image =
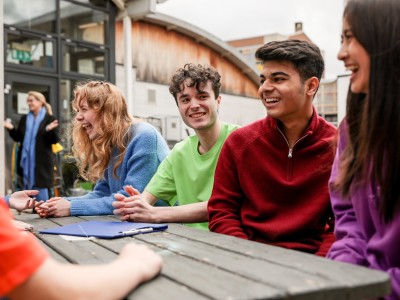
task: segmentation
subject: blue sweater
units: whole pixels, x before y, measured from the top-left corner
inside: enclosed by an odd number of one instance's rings
[[[142,192],[156,171],[162,160],[167,156],[169,149],[164,139],[156,129],[148,123],[141,122],[131,125],[131,140],[126,150],[125,156],[121,165],[116,171],[120,179],[116,179],[113,174],[113,159],[111,159],[109,165],[105,171],[104,179],[98,181],[95,186],[93,191],[83,196],[77,197],[68,197],[67,200],[71,201],[71,215],[98,215],[113,214],[112,202],[114,201],[114,194],[119,193],[127,195],[123,189],[125,185],[130,185]],[[117,152],[114,151],[112,158],[116,158]]]

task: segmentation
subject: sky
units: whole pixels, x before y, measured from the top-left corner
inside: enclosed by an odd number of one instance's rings
[[[191,24],[204,30],[224,41],[277,33],[285,35],[290,35],[294,33],[295,22],[303,22],[303,32],[323,51],[326,65],[325,77],[330,79],[345,73],[344,64],[336,59],[340,46],[340,37],[344,0],[168,0],[163,3],[157,4],[157,12],[169,15]]]

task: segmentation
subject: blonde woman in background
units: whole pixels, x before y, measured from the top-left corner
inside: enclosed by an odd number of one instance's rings
[[[44,95],[35,91],[29,91],[27,98],[27,104],[29,108],[29,113],[21,117],[20,121],[17,128],[9,121],[4,121],[4,126],[8,131],[13,140],[21,143],[20,149],[21,149],[18,159],[18,175],[22,177],[23,181],[23,189],[30,190],[34,189],[40,191],[36,199],[45,201],[49,199],[49,189],[53,187],[54,181],[54,161],[52,149],[52,144],[59,142],[58,125],[58,121],[52,115],[52,110]]]
[[[147,123],[134,120],[128,113],[127,105],[124,96],[116,86],[110,83],[99,81],[91,81],[75,87],[72,105],[76,113],[75,118],[72,123],[73,152],[79,169],[80,176],[92,182],[96,182],[94,190],[84,196],[64,198],[56,197],[36,208],[41,217],[60,217],[72,215],[98,215],[113,214],[112,202],[116,193],[127,195],[123,187],[127,185],[132,185],[142,192],[145,187],[156,171],[160,163],[168,154],[169,149],[164,139],[154,127]]]

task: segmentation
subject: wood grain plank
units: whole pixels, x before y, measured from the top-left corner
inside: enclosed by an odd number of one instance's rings
[[[140,286],[127,297],[127,299],[134,300],[158,300],[163,299],[186,300],[201,300],[212,299],[189,289],[184,285],[175,282],[161,275],[155,279]]]
[[[316,295],[320,295],[325,299],[333,298],[331,299],[343,299],[345,296],[340,285],[315,274],[307,273],[294,269],[289,266],[284,266],[250,256],[224,249],[218,248],[212,245],[168,233],[162,233],[150,234],[137,236],[137,238],[169,250],[182,256],[197,260],[254,282],[264,283],[278,290],[284,291],[289,295],[299,294]],[[249,242],[241,240],[236,242],[248,243]]]
[[[268,284],[257,282],[228,271],[219,268],[206,262],[204,262],[185,256],[178,252],[170,250],[161,243],[149,243],[141,238],[144,236],[157,235],[161,233],[152,233],[150,234],[134,236],[133,240],[138,244],[141,240],[152,248],[157,253],[163,257],[164,263],[164,267],[161,274],[165,277],[176,282],[177,284],[185,286],[190,290],[210,298],[223,299],[254,299],[282,297],[283,291],[270,286]],[[117,252],[122,248],[125,243],[130,241],[126,238],[114,240],[97,240],[96,242]]]
[[[255,242],[247,243],[242,243],[240,239],[230,236],[219,234],[211,234],[207,231],[199,230],[176,224],[170,224],[168,231],[169,233],[195,240],[220,248],[240,253],[279,265],[288,267],[306,274],[313,274],[327,280],[340,289],[341,286],[347,297],[342,299],[363,299],[374,298],[390,293],[390,279],[386,273],[350,264],[333,261],[320,257],[314,255]]]
[[[386,294],[391,290],[389,276],[385,273],[347,264],[340,263],[300,252],[243,240],[228,236],[198,230],[177,224],[170,224],[167,231],[111,240],[93,239],[76,242],[67,241],[58,235],[38,235],[37,230],[70,224],[87,220],[119,220],[114,216],[76,217],[41,219],[35,214],[23,213],[19,215],[15,214],[16,219],[35,225],[35,233],[42,242],[49,246],[53,257],[83,264],[103,263],[115,258],[124,245],[132,241],[146,244],[162,256],[164,260],[164,267],[160,276],[155,280],[143,285],[128,298],[131,299],[155,299],[162,295],[169,296],[165,299],[298,299],[364,299],[376,298]]]

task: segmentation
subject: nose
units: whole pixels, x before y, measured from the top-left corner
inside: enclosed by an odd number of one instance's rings
[[[84,120],[83,119],[83,117],[81,113],[79,112],[78,111],[75,117],[75,120],[78,121]]]
[[[273,89],[274,88],[273,85],[269,84],[269,82],[270,81],[266,80],[261,84],[260,83],[259,91],[258,91],[261,98],[263,94],[265,92],[271,92]]]
[[[342,44],[340,49],[337,55],[338,60],[343,60],[348,56],[347,47],[343,44]]]
[[[200,106],[196,98],[192,98],[190,102],[190,108],[193,109],[198,109]]]

